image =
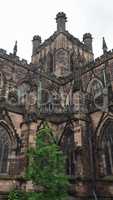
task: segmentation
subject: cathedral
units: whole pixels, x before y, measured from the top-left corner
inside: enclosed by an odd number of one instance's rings
[[[69,200],[112,200],[113,198],[113,100],[113,50],[108,51],[104,37],[103,40],[103,54],[95,60],[92,45],[92,35],[89,33],[84,33],[82,41],[70,34],[66,28],[67,17],[65,13],[59,12],[56,16],[56,29],[53,34],[42,43],[40,35],[34,35],[32,42],[32,51],[31,64],[24,59],[20,59],[17,55],[17,43],[16,41],[12,53],[8,54],[4,49],[0,49],[0,200],[6,200],[10,190],[15,187],[19,189],[28,191],[32,190],[32,184],[24,180],[24,175],[27,164],[26,153],[28,148],[35,145],[36,134],[46,121],[53,132],[54,137],[57,138],[58,144],[66,156],[66,172],[69,176],[71,186],[69,190]]]

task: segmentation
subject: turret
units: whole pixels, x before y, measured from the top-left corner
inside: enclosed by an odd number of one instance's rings
[[[83,41],[84,43],[88,48],[91,52],[93,52],[92,43],[92,35],[89,33],[85,33],[83,36]]]
[[[39,35],[35,35],[33,38],[32,43],[33,47],[32,50],[32,55],[36,54],[39,47],[41,43],[41,37]]]
[[[56,16],[57,30],[57,31],[61,32],[65,31],[66,27],[67,18],[65,13],[63,12],[59,12]]]
[[[15,44],[13,50],[13,55],[16,56],[17,54],[17,41],[15,41]]]
[[[106,54],[108,49],[107,46],[106,42],[103,36],[103,45],[102,43],[103,54]]]

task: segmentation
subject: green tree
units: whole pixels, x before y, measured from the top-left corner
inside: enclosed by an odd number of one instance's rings
[[[15,189],[14,189],[9,193],[8,200],[26,200],[26,196],[25,193],[19,190]]]
[[[31,199],[33,200],[37,199],[44,200],[62,200],[67,198],[67,196],[68,180],[67,176],[65,174],[65,159],[62,152],[60,151],[59,147],[55,142],[51,130],[47,125],[39,131],[36,138],[36,147],[30,149],[28,154],[29,160],[29,165],[27,171],[27,178],[33,182],[36,185],[41,187],[42,191],[39,192],[34,194],[33,192],[31,195]]]
[[[67,192],[69,184],[68,179],[68,178],[65,174],[65,159],[63,154],[59,147],[55,142],[51,129],[46,124],[43,128],[38,131],[36,138],[36,144],[34,148],[30,148],[28,152],[28,157],[29,163],[28,167],[26,171],[26,179],[32,181],[32,182],[36,189],[34,192],[30,192],[26,194],[23,194],[23,196],[21,199],[21,192],[14,191],[10,193],[9,198],[9,200],[23,200],[24,198],[27,200],[67,200],[68,196]]]

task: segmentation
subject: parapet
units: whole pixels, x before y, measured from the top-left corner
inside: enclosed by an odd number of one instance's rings
[[[94,68],[99,66],[104,63],[105,63],[105,61],[112,59],[113,59],[113,49],[107,52],[107,53],[102,55],[99,57],[98,57],[94,60],[86,64],[82,69],[82,73],[84,73]]]
[[[15,56],[15,55],[11,53],[7,54],[7,51],[3,49],[0,49],[0,58],[2,58],[14,63],[18,65],[20,65],[24,67],[27,65],[29,65],[27,61],[28,60],[22,59],[21,59],[17,56]]]

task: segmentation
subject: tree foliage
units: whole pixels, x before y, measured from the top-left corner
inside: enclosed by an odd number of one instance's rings
[[[25,192],[19,191],[21,190],[14,189],[9,193],[8,200],[26,200],[26,196]]]
[[[35,148],[30,148],[28,152],[28,154],[29,164],[26,172],[26,176],[27,180],[32,180],[32,182],[35,187],[36,191],[27,194],[27,199],[30,200],[39,200],[37,199],[44,200],[66,200],[67,198],[68,179],[66,175],[65,174],[65,159],[62,152],[60,151],[59,147],[55,142],[52,133],[51,129],[46,125],[42,129],[41,128],[37,134],[36,139],[36,143]],[[20,200],[18,199],[11,199],[11,198],[8,200]]]

